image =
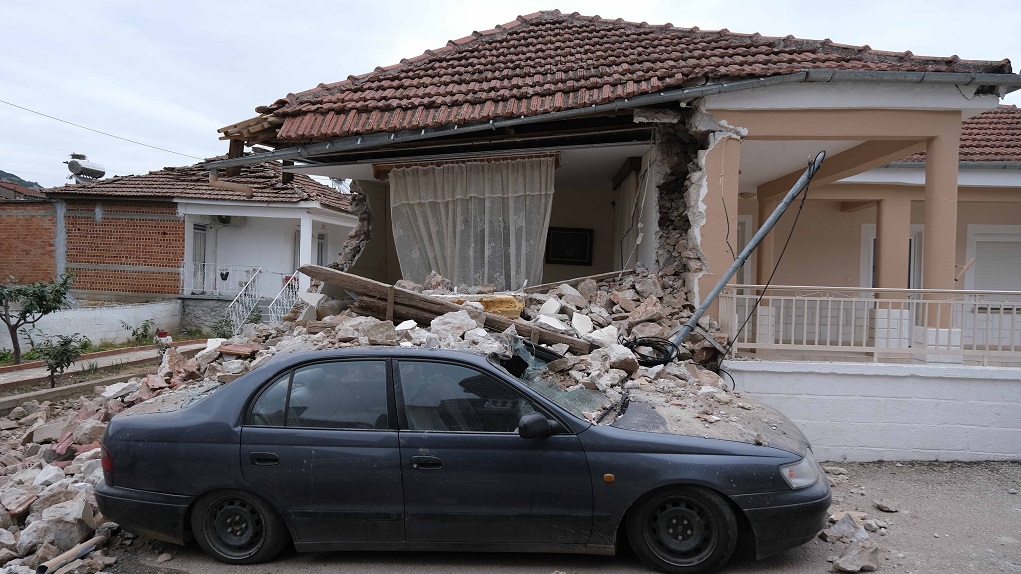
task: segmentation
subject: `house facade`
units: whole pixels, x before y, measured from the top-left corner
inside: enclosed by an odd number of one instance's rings
[[[960,187],[959,173],[979,169],[962,160],[962,122],[996,109],[1001,96],[1021,86],[1008,61],[990,62],[886,52],[831,42],[651,25],[555,12],[536,13],[371,72],[301,92],[256,109],[258,116],[219,130],[235,148],[258,143],[275,151],[207,163],[212,173],[266,160],[299,161],[288,171],[352,179],[369,200],[373,230],[352,270],[388,282],[402,277],[418,281],[431,269],[465,285],[490,283],[508,289],[644,265],[658,272],[666,289],[696,305],[724,273],[755,229],[775,208],[818,151],[828,154],[808,193],[796,234],[786,241],[797,205],[733,280],[734,287],[711,311],[748,351],[845,346],[844,333],[855,343],[846,351],[877,356],[893,349],[914,359],[962,360],[975,350],[965,350],[959,274],[967,263],[967,234],[1011,217],[1008,209],[986,199],[1006,193]],[[801,287],[857,289],[843,298],[858,301],[825,311],[819,296],[807,308]],[[790,301],[756,301],[766,282],[791,288]],[[907,192],[893,186],[911,170],[897,163],[924,153]],[[979,297],[970,311],[1002,304]],[[893,174],[887,183],[859,179]]]

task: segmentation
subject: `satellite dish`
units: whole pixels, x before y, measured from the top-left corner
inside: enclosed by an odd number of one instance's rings
[[[69,161],[64,162],[67,166],[72,175],[67,179],[73,179],[80,184],[93,182],[101,178],[105,175],[105,169],[99,164],[89,161],[84,154],[72,153]]]

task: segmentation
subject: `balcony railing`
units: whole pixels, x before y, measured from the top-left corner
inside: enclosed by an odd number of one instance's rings
[[[235,297],[257,272],[260,267],[256,265],[217,265],[201,263],[193,263],[185,266],[181,272],[181,294],[186,295],[201,295],[209,297]]]
[[[738,285],[727,287],[720,298],[720,322],[734,343],[735,351],[765,356],[811,360],[840,358],[889,362],[935,362],[1021,365],[1021,291],[910,290],[804,286],[770,286],[755,309],[763,286]]]

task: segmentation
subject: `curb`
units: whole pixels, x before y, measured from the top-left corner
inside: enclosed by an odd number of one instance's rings
[[[50,389],[50,388],[0,398],[0,415],[6,416],[12,410],[26,401],[35,400],[43,401],[66,398],[72,396],[91,395],[95,386],[105,386],[119,382],[123,382],[140,375],[137,371],[133,373],[125,373],[103,378]]]
[[[139,351],[154,350],[158,347],[155,345],[145,345],[134,347],[126,347],[95,352],[82,355],[76,362],[82,361],[119,354]],[[32,361],[14,365],[0,366],[0,374],[33,368],[38,368],[46,366],[44,361]],[[170,343],[170,347],[177,347],[205,342],[208,339],[197,339],[195,340],[188,340]]]
[[[158,365],[162,360],[156,356],[138,359],[131,361],[126,361],[103,367],[99,367],[98,373],[110,368],[131,367],[145,365]],[[49,382],[49,377],[46,373],[45,375],[0,383],[0,390],[25,385],[33,385]],[[198,353],[201,349],[182,352],[183,356],[190,357]],[[139,350],[143,351],[157,348],[154,346],[132,348],[132,350]],[[66,375],[72,375],[76,373],[81,373],[81,370],[66,373]],[[188,342],[184,342],[181,344],[193,344]],[[130,376],[137,376],[136,374]]]

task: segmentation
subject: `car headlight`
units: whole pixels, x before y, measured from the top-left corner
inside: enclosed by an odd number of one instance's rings
[[[794,463],[779,466],[780,473],[788,484],[794,489],[798,489],[813,485],[820,479],[820,467],[809,450],[805,457],[799,461]]]

